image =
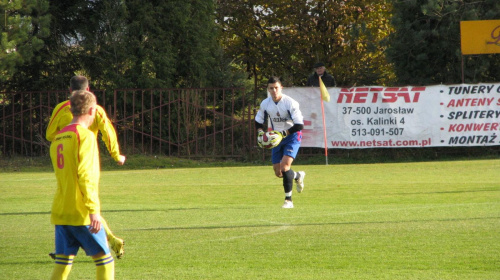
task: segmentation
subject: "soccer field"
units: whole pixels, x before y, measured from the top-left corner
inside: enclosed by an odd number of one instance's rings
[[[293,166],[294,170],[303,170],[307,173],[303,194],[293,193],[295,209],[280,209],[284,198],[281,179],[275,178],[271,166],[107,171],[103,172],[101,178],[102,214],[116,235],[126,240],[124,259],[115,261],[116,279],[451,279],[500,279],[500,160],[480,160],[389,164],[311,165]],[[55,177],[52,173],[0,172],[0,279],[49,279],[54,264],[47,255],[54,247],[54,230],[50,222],[50,211],[55,185]],[[76,258],[69,279],[95,279],[95,265],[81,250]]]

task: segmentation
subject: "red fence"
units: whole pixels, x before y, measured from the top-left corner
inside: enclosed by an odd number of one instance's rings
[[[248,98],[243,89],[223,88],[221,89],[159,89],[135,90],[131,89],[115,90],[114,95],[114,108],[113,117],[124,147],[128,149],[128,153],[162,154],[183,157],[243,157],[249,155],[254,147],[253,100]]]
[[[98,101],[107,111],[116,128],[121,148],[125,154],[153,154],[184,157],[234,157],[241,158],[261,154],[255,147],[254,112],[255,114],[253,96],[247,95],[243,89],[235,88],[225,88],[213,89],[202,88],[198,89],[118,89],[111,94],[101,90],[95,90]],[[45,130],[54,107],[68,97],[68,91],[44,91],[42,92],[0,93],[0,147],[1,155],[13,155],[34,156],[47,155],[49,144],[45,139]]]

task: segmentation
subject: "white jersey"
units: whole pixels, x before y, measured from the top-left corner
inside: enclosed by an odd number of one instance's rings
[[[262,124],[269,118],[269,124],[271,129],[274,130],[281,131],[290,129],[294,124],[303,124],[303,116],[299,108],[299,103],[292,98],[282,93],[282,97],[277,104],[273,101],[271,97],[267,98],[261,102],[259,110],[256,115],[255,121]]]

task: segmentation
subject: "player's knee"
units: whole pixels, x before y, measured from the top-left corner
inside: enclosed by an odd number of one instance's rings
[[[280,166],[279,164],[275,164],[274,166],[273,164],[273,170],[275,173],[276,177],[281,178],[283,176],[281,170]]]

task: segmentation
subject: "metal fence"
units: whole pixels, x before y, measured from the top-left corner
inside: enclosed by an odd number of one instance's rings
[[[197,89],[118,89],[110,93],[100,90],[94,90],[99,104],[105,108],[116,128],[121,148],[125,154],[150,154],[183,157],[212,157],[247,158],[262,155],[255,147],[254,108],[255,100],[241,88],[199,88]],[[39,156],[48,154],[49,143],[45,139],[45,131],[53,109],[58,103],[68,99],[69,91],[36,91],[38,92],[0,93],[0,151],[5,155]]]
[[[241,89],[230,88],[208,89],[198,89],[120,89],[114,91],[114,109],[113,116],[124,147],[128,149],[127,153],[159,154],[182,157],[244,157],[250,155],[255,145],[253,121],[254,112],[252,99]]]
[[[214,158],[263,159],[269,156],[268,151],[257,149],[254,122],[256,99],[241,88],[199,88],[197,89],[119,89],[109,92],[102,90],[94,90],[99,104],[105,108],[117,131],[120,147],[125,155],[137,154],[160,155],[193,158]],[[0,93],[0,156],[48,156],[50,143],[45,138],[45,131],[54,107],[61,102],[67,100],[69,93],[66,89],[58,91],[41,91],[6,93]],[[499,147],[479,148],[452,148],[347,150],[337,149],[329,149],[329,155],[334,158],[338,157],[357,159],[387,157],[396,159],[410,157],[438,158],[452,155],[479,156],[484,154],[499,155]],[[319,155],[323,154],[323,149],[313,148],[301,148],[299,152],[300,156]],[[106,154],[105,145],[101,143],[101,151]]]

